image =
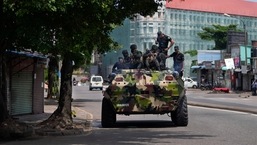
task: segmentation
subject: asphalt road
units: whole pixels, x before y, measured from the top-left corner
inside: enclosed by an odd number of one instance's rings
[[[73,87],[73,96],[74,100],[73,104],[93,114],[93,130],[87,134],[75,136],[64,136],[32,138],[2,143],[5,145],[60,145],[128,145],[133,144],[142,145],[172,145],[170,144],[182,145],[252,145],[256,144],[257,140],[256,136],[257,132],[257,116],[254,114],[242,112],[238,112],[219,109],[198,107],[189,105],[189,123],[187,127],[177,127],[173,125],[170,118],[166,115],[136,115],[126,116],[118,115],[117,127],[113,128],[102,128],[100,124],[101,115],[101,104],[102,96],[101,91],[89,91],[87,86]],[[192,92],[188,94],[188,98],[193,98],[197,99],[202,98],[201,101],[210,103],[204,96],[203,92]],[[211,100],[215,100],[219,102],[220,100],[207,95]],[[228,102],[228,103],[236,98],[231,97]],[[224,96],[220,95],[218,96],[223,100]]]

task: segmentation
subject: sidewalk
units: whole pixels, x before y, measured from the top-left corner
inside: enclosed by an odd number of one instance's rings
[[[59,130],[61,131],[53,130],[48,130],[50,129],[44,130],[42,129],[40,130],[35,127],[34,128],[34,134],[39,135],[53,135],[55,136],[62,135],[81,134],[86,133],[92,129],[91,126],[91,124],[93,120],[93,115],[90,113],[78,107],[72,107],[72,109],[75,113],[76,118],[75,116],[73,119],[73,121],[76,126],[77,127],[72,129],[66,130]],[[21,122],[24,122],[33,126],[49,118],[54,111],[55,111],[58,106],[57,101],[55,100],[45,100],[44,111],[44,113],[40,114],[35,114],[23,115],[15,116],[14,118]]]
[[[188,105],[206,107],[222,109],[244,112],[248,113],[257,114],[257,96],[252,96],[251,92],[236,92],[230,91],[230,93],[214,93],[210,90],[206,91],[202,91],[198,89],[190,89],[187,91],[188,101]]]

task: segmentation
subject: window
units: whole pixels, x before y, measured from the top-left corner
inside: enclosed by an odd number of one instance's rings
[[[149,27],[149,33],[153,33],[153,27]]]
[[[153,42],[149,42],[149,48],[150,50],[153,44]]]
[[[147,42],[145,42],[143,43],[144,47],[143,45],[144,49],[143,47],[144,51],[145,51],[147,47]]]
[[[135,30],[133,30],[135,29],[131,30],[131,35],[134,36],[135,34]]]
[[[92,81],[99,82],[103,81],[102,80],[102,78],[100,77],[94,77],[93,76]]]
[[[171,14],[170,17],[171,20],[173,18],[173,14]]]
[[[144,34],[148,33],[147,32],[147,31],[146,27],[143,28]]]

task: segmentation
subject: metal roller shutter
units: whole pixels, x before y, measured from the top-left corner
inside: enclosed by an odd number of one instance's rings
[[[24,70],[12,76],[12,80],[11,93],[12,91],[11,98],[11,115],[15,115],[26,114],[32,113],[32,79],[33,79],[31,70]]]

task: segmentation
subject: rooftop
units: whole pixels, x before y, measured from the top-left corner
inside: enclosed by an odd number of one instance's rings
[[[197,11],[208,12],[219,13],[223,14],[226,13],[232,15],[244,16],[255,17],[257,18],[257,0],[172,0],[171,2],[167,2],[166,5],[167,8],[176,9],[188,10]]]

